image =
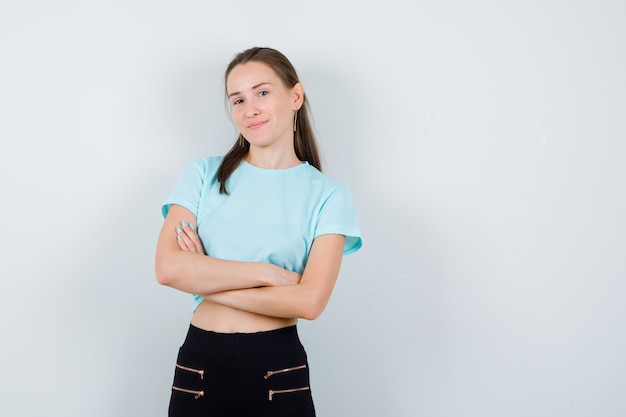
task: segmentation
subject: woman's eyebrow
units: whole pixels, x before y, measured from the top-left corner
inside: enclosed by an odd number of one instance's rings
[[[266,84],[268,85],[272,85],[271,83],[267,82],[262,82],[258,84],[251,87],[251,90],[253,90],[261,86]],[[229,98],[235,95],[236,95],[240,94],[239,90],[228,95]]]

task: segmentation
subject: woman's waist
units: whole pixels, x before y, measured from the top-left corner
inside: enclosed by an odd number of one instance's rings
[[[218,357],[222,359],[234,359],[257,358],[268,355],[273,355],[291,352],[300,352],[306,362],[306,354],[298,336],[297,328],[295,325],[272,330],[249,333],[222,333],[201,329],[191,324],[181,349],[190,352],[196,352],[206,356]]]
[[[262,315],[241,310],[204,300],[196,309],[191,320],[191,324],[199,329],[222,333],[253,333],[274,330],[295,325],[298,319],[293,318],[281,318]]]

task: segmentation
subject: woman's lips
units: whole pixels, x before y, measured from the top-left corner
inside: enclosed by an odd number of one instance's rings
[[[258,122],[252,123],[248,125],[248,129],[252,129],[253,130],[257,129],[262,126],[267,122],[265,121],[260,121],[262,122]]]

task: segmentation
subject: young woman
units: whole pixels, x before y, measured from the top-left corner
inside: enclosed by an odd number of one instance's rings
[[[196,159],[189,164],[163,206],[164,222],[158,241],[156,255],[156,276],[159,283],[194,295],[194,310],[188,333],[177,358],[169,410],[169,416],[315,416],[306,354],[298,338],[296,323],[298,318],[313,320],[321,314],[329,299],[339,272],[342,256],[360,249],[361,238],[353,204],[346,187],[322,174],[316,142],[309,119],[307,98],[293,66],[283,54],[271,48],[252,48],[237,54],[225,72],[226,95],[233,119],[240,133],[234,145],[225,156]]]

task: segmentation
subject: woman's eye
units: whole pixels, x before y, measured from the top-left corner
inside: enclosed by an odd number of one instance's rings
[[[258,92],[259,97],[260,96],[264,96],[268,94],[269,94],[269,92],[265,90],[262,90]]]
[[[234,100],[232,104],[235,105],[240,104],[244,101],[240,99],[235,99],[237,100]]]

